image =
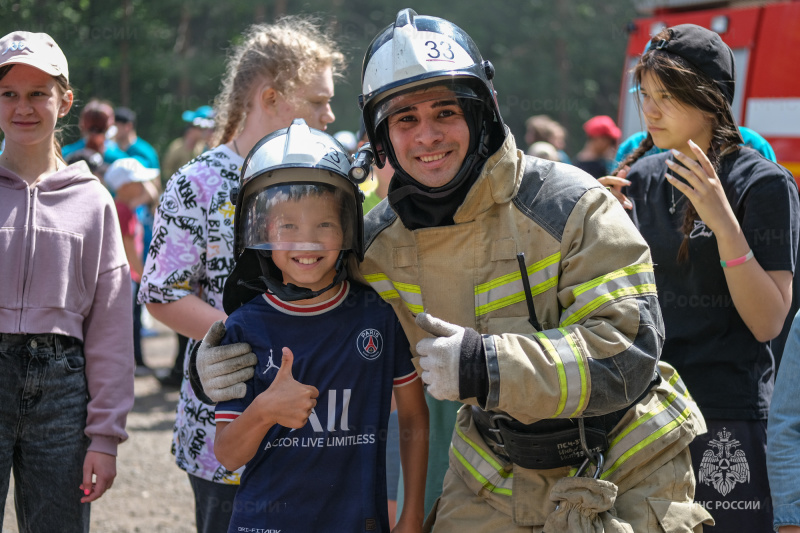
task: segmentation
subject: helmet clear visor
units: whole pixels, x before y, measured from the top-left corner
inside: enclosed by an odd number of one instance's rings
[[[447,80],[438,80],[434,82],[426,81],[426,85],[422,87],[418,85],[406,86],[400,91],[392,93],[377,103],[374,108],[374,123],[376,127],[384,120],[393,114],[423,103],[431,101],[446,101],[464,98],[479,100],[479,96],[474,89],[464,82],[455,82]]]
[[[294,182],[278,184],[262,188],[247,196],[243,201],[241,216],[244,220],[241,227],[244,248],[270,250],[298,250],[319,251],[355,249],[355,222],[357,214],[353,192],[329,183]]]

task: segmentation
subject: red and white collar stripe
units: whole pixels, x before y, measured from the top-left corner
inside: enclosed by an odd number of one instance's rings
[[[286,302],[281,300],[272,294],[264,293],[263,296],[266,302],[276,309],[286,314],[296,316],[309,316],[322,314],[331,310],[337,307],[342,303],[349,293],[349,281],[343,281],[337,293],[329,299],[325,301],[311,305],[298,305],[291,302]]]

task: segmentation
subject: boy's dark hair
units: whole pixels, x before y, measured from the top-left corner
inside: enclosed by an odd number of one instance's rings
[[[114,118],[115,122],[126,123],[131,123],[136,125],[136,113],[129,108],[125,107],[117,107],[114,111]]]

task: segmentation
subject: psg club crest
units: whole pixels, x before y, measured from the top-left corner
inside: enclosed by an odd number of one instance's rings
[[[750,479],[749,466],[743,450],[737,449],[741,443],[735,438],[731,439],[732,434],[724,428],[717,434],[720,439],[713,439],[709,441],[709,447],[715,450],[708,449],[704,452],[699,471],[699,482],[712,486],[723,496],[727,495],[738,483],[748,483]]]
[[[366,329],[360,333],[357,339],[357,349],[361,356],[368,360],[375,360],[381,355],[383,347],[383,339],[381,333],[375,329]]]

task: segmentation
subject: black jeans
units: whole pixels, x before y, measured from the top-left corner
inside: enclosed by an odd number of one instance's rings
[[[83,465],[89,442],[84,432],[86,423],[88,398],[85,374],[85,361],[82,343],[75,338],[53,334],[0,334],[0,496],[5,502],[12,468],[15,481],[15,505],[20,532],[88,532],[90,523],[90,504],[80,504]],[[0,506],[0,526],[5,512]]]

